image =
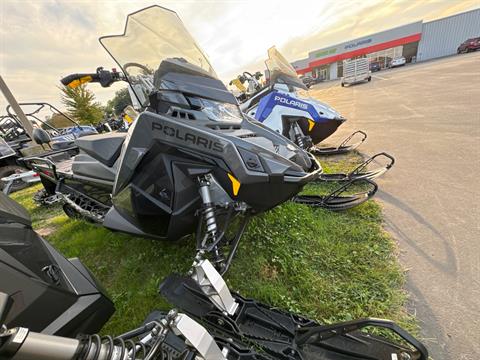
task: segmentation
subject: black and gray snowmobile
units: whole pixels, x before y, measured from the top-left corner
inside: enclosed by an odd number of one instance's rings
[[[101,37],[100,42],[116,61],[125,74],[100,68],[94,74],[75,74],[65,77],[62,81],[65,85],[74,86],[80,83],[97,82],[106,87],[116,81],[127,80],[134,91],[138,101],[145,109],[137,118],[126,133],[112,133],[82,137],[75,140],[80,152],[75,158],[58,162],[40,158],[31,158],[32,167],[40,174],[46,191],[61,196],[67,214],[73,216],[80,214],[111,229],[142,236],[175,240],[196,231],[198,252],[211,254],[216,266],[224,272],[229,266],[249,218],[291,199],[315,206],[338,210],[350,208],[364,202],[375,193],[377,186],[365,179],[366,189],[352,195],[342,195],[337,191],[325,196],[297,195],[305,185],[317,179],[323,171],[316,159],[281,135],[246,117],[240,110],[235,98],[217,77],[209,62],[175,13],[156,6],[129,16],[123,35]],[[235,231],[235,235],[227,238],[227,230]]]
[[[230,292],[221,276],[207,260],[195,261],[187,278],[172,274],[161,284],[161,293],[185,314],[173,309],[169,312],[153,311],[139,327],[116,337],[93,334],[101,328],[114,312],[113,304],[93,276],[78,259],[66,259],[49,244],[32,230],[29,216],[26,209],[0,193],[0,307],[0,360],[133,360],[160,359],[183,360],[273,360],[277,359],[292,360],[388,360],[397,359],[428,360],[428,353],[425,347],[407,332],[389,320],[363,319],[328,325],[322,325],[297,315],[282,311]],[[382,333],[373,334],[368,329],[381,329]],[[383,337],[391,331],[396,337]]]

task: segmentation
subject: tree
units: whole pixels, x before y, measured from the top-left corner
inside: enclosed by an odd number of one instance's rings
[[[65,86],[60,88],[62,93],[62,103],[66,106],[69,117],[70,116],[78,122],[82,124],[95,124],[101,121],[103,117],[103,110],[101,104],[95,101],[94,93],[86,88],[86,83],[77,87],[73,88]]]
[[[117,116],[121,114],[124,108],[129,105],[132,105],[131,99],[127,88],[124,88],[117,91],[116,92],[114,98],[110,100],[107,102],[106,111],[115,113]]]
[[[59,128],[72,126],[72,122],[67,118],[64,115],[55,113],[47,120],[46,121],[47,124],[56,128]],[[47,125],[43,124],[40,126],[44,129],[50,129]]]

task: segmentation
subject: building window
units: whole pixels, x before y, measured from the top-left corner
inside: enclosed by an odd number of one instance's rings
[[[343,75],[343,61],[338,61],[337,64],[337,77],[342,77]]]
[[[397,47],[391,48],[371,53],[366,55],[369,60],[370,63],[374,62],[379,63],[379,64],[381,68],[385,68],[389,66],[390,62],[395,58],[401,57],[403,52],[403,46],[399,46]]]

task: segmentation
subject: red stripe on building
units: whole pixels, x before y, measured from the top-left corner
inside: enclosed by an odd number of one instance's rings
[[[375,52],[402,45],[418,41],[421,39],[421,33],[416,34],[401,38],[382,43],[359,49],[344,53],[321,59],[310,62],[308,68],[301,69],[295,70],[299,74],[304,74],[312,70],[312,68],[318,66],[335,62],[366,54]]]

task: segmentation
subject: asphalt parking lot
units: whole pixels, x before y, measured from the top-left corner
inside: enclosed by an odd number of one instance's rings
[[[381,188],[377,197],[383,203],[387,229],[398,239],[401,262],[407,270],[407,287],[411,294],[410,310],[416,314],[420,322],[424,341],[434,360],[476,360],[480,358],[480,255],[480,192],[479,187],[480,161],[480,52],[476,52],[374,73],[371,82],[342,88],[338,80],[315,85],[310,91],[311,95],[333,106],[349,120],[328,142],[334,143],[358,128],[368,132],[368,139],[359,150],[366,155],[385,150],[396,157],[395,167],[378,182]]]

